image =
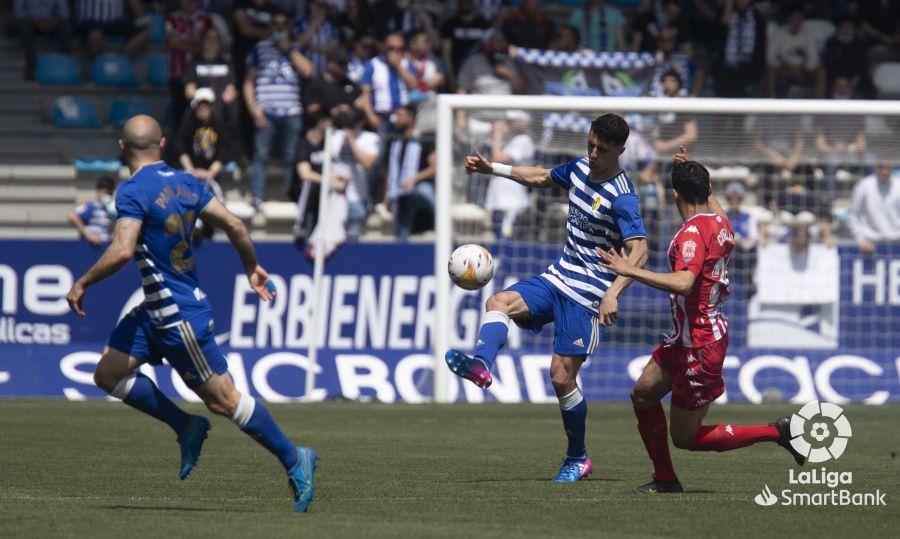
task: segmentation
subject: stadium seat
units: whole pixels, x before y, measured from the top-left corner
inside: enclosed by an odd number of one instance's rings
[[[77,96],[60,96],[54,103],[52,114],[53,123],[58,127],[71,128],[97,128],[101,126],[93,103],[85,97]]]
[[[130,61],[124,55],[113,53],[106,53],[100,55],[93,60],[90,67],[91,79],[99,86],[132,87],[140,84],[133,67]]]
[[[879,98],[896,98],[900,97],[900,62],[886,62],[878,65],[874,70],[872,76],[874,84],[878,92]]]
[[[169,76],[168,57],[163,53],[154,53],[147,56],[146,71],[146,81],[155,86],[164,86],[168,84]]]
[[[110,124],[120,129],[131,117],[142,114],[147,115],[152,115],[151,109],[146,100],[138,96],[132,96],[130,97],[118,97],[114,99],[110,105],[108,120]]]
[[[83,78],[77,65],[73,58],[69,55],[57,53],[46,53],[39,56],[36,66],[35,73],[35,77],[41,84],[50,85],[80,85],[84,83]]]
[[[162,13],[155,12],[148,15],[149,19],[149,32],[150,36],[149,39],[151,44],[162,44],[166,42],[165,17]]]

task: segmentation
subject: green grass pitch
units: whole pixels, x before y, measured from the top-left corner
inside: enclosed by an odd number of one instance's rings
[[[293,440],[314,446],[320,454],[316,496],[308,515],[294,514],[285,476],[275,460],[226,420],[216,417],[198,467],[188,481],[177,480],[178,450],[170,430],[117,402],[0,401],[0,537],[517,537],[900,537],[900,406],[845,408],[854,432],[843,458],[824,464],[832,471],[852,471],[854,492],[879,489],[887,494],[887,507],[757,507],[752,498],[767,484],[776,494],[788,486],[789,454],[772,443],[724,453],[692,453],[673,449],[673,457],[687,494],[640,496],[624,492],[650,478],[650,468],[628,404],[591,402],[588,420],[588,448],[596,468],[590,480],[564,485],[550,483],[566,448],[558,408],[551,405],[393,405],[342,403],[271,406],[272,411]],[[709,421],[755,424],[797,411],[798,405],[773,406],[726,405],[713,407]],[[798,491],[819,492],[823,487],[793,487]]]

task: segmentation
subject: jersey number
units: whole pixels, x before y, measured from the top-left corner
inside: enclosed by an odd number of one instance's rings
[[[195,219],[195,215],[192,211],[186,213],[183,220],[180,214],[174,213],[169,215],[165,222],[165,231],[167,235],[179,235],[181,239],[173,248],[170,254],[171,263],[174,270],[180,273],[187,271],[194,267],[195,261],[193,255],[185,259],[185,253],[190,249],[190,236],[187,229],[187,225],[192,225]]]

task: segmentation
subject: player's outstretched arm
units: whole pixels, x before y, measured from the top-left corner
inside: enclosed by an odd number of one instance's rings
[[[709,209],[719,216],[723,219],[728,220],[727,214],[715,196],[712,190],[712,186],[710,184],[710,193],[707,202]],[[687,162],[692,160],[692,158],[684,145],[679,145],[679,153],[673,156],[673,162]]]
[[[607,290],[601,303],[599,310],[599,316],[601,324],[605,326],[616,323],[618,306],[617,300],[620,294],[632,284],[633,279],[620,273]],[[637,268],[642,268],[648,262],[648,246],[646,238],[640,237],[628,239],[625,243],[627,248],[629,249],[626,260],[633,266]]]
[[[93,284],[102,280],[120,270],[133,256],[137,240],[142,226],[142,222],[132,218],[120,218],[116,223],[112,240],[110,245],[104,252],[96,263],[83,275],[76,281],[66,296],[67,301],[71,309],[80,316],[85,316],[83,309],[83,300],[86,289]]]
[[[275,296],[275,288],[271,284],[267,272],[258,264],[255,250],[246,227],[241,220],[225,208],[217,199],[213,198],[201,211],[201,218],[206,222],[225,231],[231,243],[237,252],[253,289],[263,300],[268,301]]]
[[[668,273],[658,273],[633,265],[625,255],[624,249],[618,254],[614,249],[604,250],[598,248],[596,251],[603,261],[602,266],[614,271],[621,277],[629,278],[663,291],[687,296],[692,290],[697,277],[691,271],[685,270]]]
[[[465,169],[468,174],[474,173],[487,174],[504,177],[512,180],[528,187],[548,187],[552,185],[551,175],[550,177],[551,170],[540,167],[528,166],[512,166],[499,163],[492,163],[478,152],[474,155],[466,157],[466,165]]]

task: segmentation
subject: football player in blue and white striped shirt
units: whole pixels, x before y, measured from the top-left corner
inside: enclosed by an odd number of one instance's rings
[[[550,371],[552,384],[559,400],[568,443],[566,459],[554,480],[560,482],[579,481],[591,473],[592,465],[585,448],[585,425],[587,406],[576,379],[581,364],[598,348],[602,335],[602,327],[617,322],[617,297],[632,281],[601,266],[596,249],[629,249],[629,262],[641,268],[647,261],[647,240],[635,187],[617,162],[629,135],[629,127],[623,118],[614,114],[603,114],[593,121],[588,135],[587,157],[578,158],[552,169],[491,163],[479,154],[467,157],[466,171],[505,177],[528,187],[544,188],[559,185],[568,191],[569,207],[566,244],[561,255],[542,274],[518,283],[488,299],[473,358],[453,349],[446,353],[447,363],[454,373],[486,389],[492,382],[490,370],[499,351],[506,342],[509,322],[537,332],[547,323],[554,323],[554,345]]]

